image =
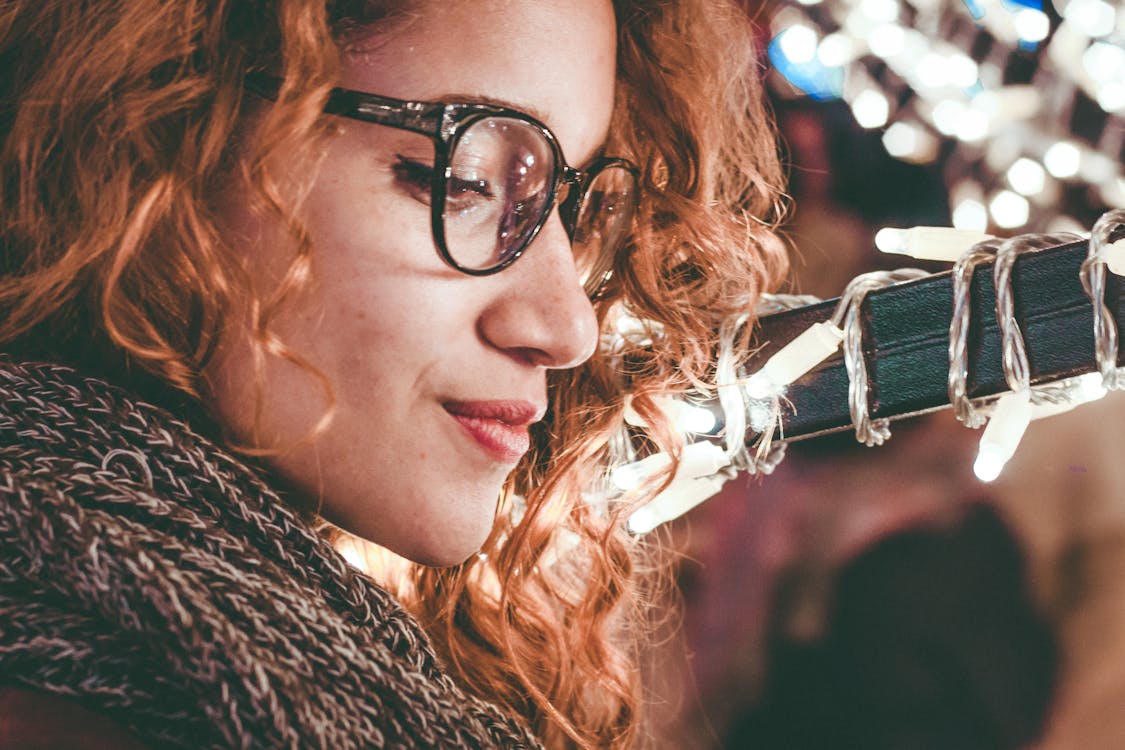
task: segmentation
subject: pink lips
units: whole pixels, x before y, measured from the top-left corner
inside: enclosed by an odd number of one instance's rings
[[[502,462],[516,463],[530,449],[530,437],[527,426],[541,420],[544,410],[530,402],[519,400],[497,400],[493,401],[456,401],[442,403],[445,409],[489,455]]]

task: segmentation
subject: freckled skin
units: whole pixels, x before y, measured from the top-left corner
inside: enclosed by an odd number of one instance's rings
[[[556,212],[519,262],[493,277],[470,277],[450,268],[439,257],[430,234],[429,207],[401,190],[391,169],[400,154],[430,159],[433,151],[425,137],[340,118],[302,208],[315,247],[309,284],[287,300],[273,327],[282,340],[331,379],[337,401],[334,419],[314,443],[303,443],[268,460],[331,521],[416,561],[438,565],[458,563],[476,551],[492,527],[498,493],[513,464],[482,451],[442,405],[452,401],[521,400],[545,404],[547,369],[575,367],[591,355],[598,340],[594,313],[581,288],[566,235]],[[362,51],[345,54],[342,86],[407,99],[485,95],[540,114],[559,139],[570,164],[581,164],[597,151],[607,132],[613,105],[615,29],[609,0],[548,0],[532,3],[481,0],[449,2],[431,1],[400,29],[362,41]],[[319,382],[295,366],[267,356],[264,377],[264,410],[257,434],[263,446],[292,446],[308,435],[327,407]],[[245,257],[255,288],[267,295],[292,258],[294,244],[282,228],[249,212],[242,186],[233,182],[219,204],[228,238]],[[216,413],[237,436],[253,439],[255,368],[245,331],[227,336],[207,374]],[[294,162],[295,180],[307,173]]]

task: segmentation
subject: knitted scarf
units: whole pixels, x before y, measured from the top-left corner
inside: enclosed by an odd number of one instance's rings
[[[162,410],[133,399],[114,387],[57,365],[20,363],[0,356],[0,682],[63,695],[107,715],[155,747],[325,748],[396,747],[538,748],[528,730],[495,707],[462,692],[442,670],[420,626],[385,591],[354,570],[252,470]]]

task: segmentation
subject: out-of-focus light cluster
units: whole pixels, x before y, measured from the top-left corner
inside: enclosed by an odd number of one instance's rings
[[[1060,0],[1045,8],[1041,0],[791,0],[771,17],[770,58],[775,70],[774,89],[781,95],[844,99],[860,127],[881,132],[883,147],[894,158],[921,165],[943,159],[954,227],[1005,234],[1055,229],[1060,226],[1087,226],[1105,210],[1125,206],[1125,7],[1103,0]]]

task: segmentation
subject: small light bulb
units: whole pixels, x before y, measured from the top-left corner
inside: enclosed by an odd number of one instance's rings
[[[1043,167],[1037,162],[1025,157],[1021,157],[1012,164],[1007,173],[1007,178],[1014,190],[1026,196],[1033,196],[1042,193],[1046,184],[1046,173]]]
[[[1029,390],[1023,389],[1005,394],[996,402],[991,416],[982,434],[977,458],[974,464],[974,472],[981,481],[990,482],[997,478],[1003,467],[1014,454],[1032,417],[1032,409]]]
[[[1063,141],[1053,144],[1044,155],[1044,163],[1048,172],[1053,176],[1060,179],[1066,179],[1071,178],[1078,174],[1080,165],[1081,154],[1077,146],[1072,143]]]
[[[1025,42],[1036,43],[1045,40],[1050,31],[1050,21],[1048,16],[1042,11],[1030,8],[1024,8],[1016,13],[1013,20],[1015,30],[1020,39]]]
[[[984,231],[988,224],[988,215],[986,207],[979,201],[971,198],[960,201],[953,211],[952,220],[954,227],[965,230]]]
[[[982,447],[974,463],[974,473],[979,480],[986,483],[994,481],[1000,474],[1006,461],[995,449]]]
[[[858,94],[852,103],[852,111],[857,123],[862,127],[869,129],[879,128],[886,124],[890,113],[890,106],[886,97],[880,92],[873,89],[865,89]]]
[[[1025,197],[1008,190],[1002,190],[997,193],[990,203],[989,209],[994,221],[998,226],[1009,229],[1021,227],[1026,224],[1030,216],[1030,205]]]

